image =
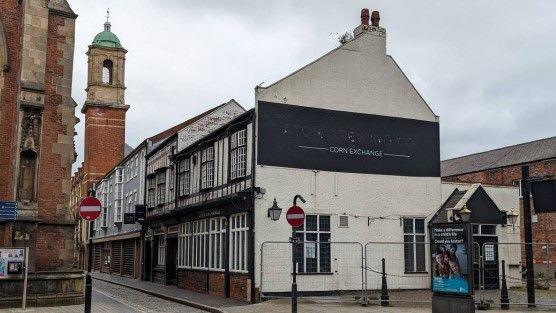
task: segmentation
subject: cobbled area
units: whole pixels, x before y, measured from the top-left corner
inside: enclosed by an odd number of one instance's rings
[[[135,290],[100,281],[94,280],[93,286],[92,313],[113,313],[117,312],[127,313],[138,312],[142,313],[147,312],[183,313],[184,312],[189,313],[206,312],[201,310],[158,298]],[[1,313],[16,312],[67,313],[83,313],[83,305],[77,305],[75,306],[29,308],[24,311],[20,309],[8,309],[0,310]]]

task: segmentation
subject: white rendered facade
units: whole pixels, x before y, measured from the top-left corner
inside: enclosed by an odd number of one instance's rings
[[[291,234],[291,227],[286,223],[284,215],[276,223],[267,217],[267,209],[272,206],[274,197],[285,212],[290,205],[295,194],[301,194],[307,202],[301,205],[307,214],[330,216],[330,242],[404,242],[403,218],[414,218],[427,219],[442,205],[440,177],[419,177],[348,173],[257,165],[255,171],[255,185],[266,189],[266,193],[255,201],[255,272],[256,288],[260,287],[261,245],[267,241],[287,241]],[[281,80],[267,87],[260,87],[255,90],[258,111],[262,101],[283,103],[307,107],[387,116],[434,122],[438,119],[392,58],[386,54],[386,37],[384,29],[370,26],[352,40]],[[299,285],[306,290],[316,291],[341,290],[356,290],[361,287],[361,282],[356,278],[361,276],[356,267],[349,265],[349,274],[341,263],[332,261],[330,275],[303,275],[298,278]],[[429,274],[425,271],[389,284],[389,288],[429,288]],[[266,292],[283,292],[289,289],[289,279],[267,277],[262,279],[268,284],[262,288]],[[403,268],[403,258],[397,258],[390,263],[391,267]],[[349,227],[339,227],[340,215],[347,215]],[[369,281],[369,288],[377,288],[377,282]],[[429,268],[427,257],[425,269]],[[333,260],[339,255],[332,255]]]

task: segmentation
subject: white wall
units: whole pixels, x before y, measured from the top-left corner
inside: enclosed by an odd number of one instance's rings
[[[302,206],[307,214],[331,214],[331,242],[352,241],[364,244],[369,241],[392,242],[403,242],[402,216],[429,217],[441,206],[440,177],[409,177],[365,174],[337,173],[256,165],[256,186],[266,188],[266,194],[255,202],[255,265],[256,287],[260,287],[261,244],[266,241],[287,241],[291,234],[291,229],[285,219],[285,211],[291,206],[294,194],[300,194],[308,201]],[[291,104],[309,107],[417,119],[437,122],[437,118],[391,58],[385,54],[385,38],[377,33],[364,33],[355,39],[269,87],[256,89],[256,100]],[[360,247],[355,244],[332,250],[332,275],[299,276],[299,290],[322,290],[361,289]],[[277,246],[265,248],[264,291],[286,291],[290,286],[289,273],[291,266],[287,261],[290,255],[286,244],[282,244],[279,250]],[[391,254],[389,266],[396,272],[403,271],[403,245],[398,245],[369,246],[376,260],[380,261],[379,255]],[[417,274],[411,279],[397,280],[390,288],[425,288],[429,286],[428,274]],[[274,197],[284,210],[280,221],[273,222],[267,216],[267,209],[271,207]],[[338,215],[345,213],[349,215],[349,228],[338,228]]]

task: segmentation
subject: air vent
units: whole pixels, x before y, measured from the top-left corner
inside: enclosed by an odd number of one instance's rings
[[[349,226],[349,222],[348,215],[340,215],[339,218],[339,227],[342,228],[348,228]]]

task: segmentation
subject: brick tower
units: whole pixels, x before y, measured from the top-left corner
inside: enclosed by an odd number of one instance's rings
[[[127,51],[122,46],[117,36],[111,32],[111,25],[108,19],[104,25],[104,31],[96,35],[87,52],[88,60],[88,71],[87,98],[81,111],[85,116],[85,135],[83,177],[83,189],[85,194],[97,180],[103,176],[124,157],[125,135],[125,118],[126,112],[129,107],[124,101],[125,87],[124,82],[125,74],[125,55]]]

